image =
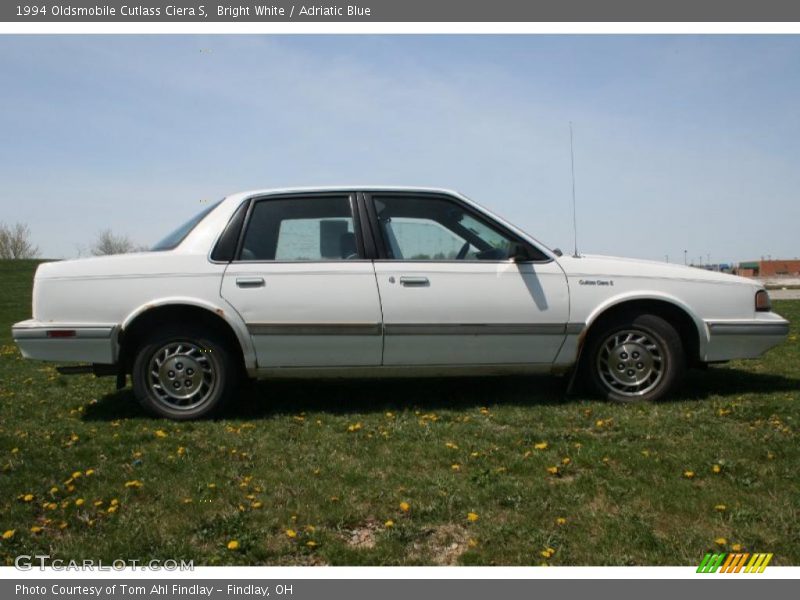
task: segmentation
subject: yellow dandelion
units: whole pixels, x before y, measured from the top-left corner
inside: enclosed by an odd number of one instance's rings
[[[317,546],[317,542],[316,542],[313,540],[309,540],[306,542],[306,546],[310,548],[313,548]]]
[[[227,549],[233,551],[238,550],[240,546],[239,542],[236,540],[230,540],[227,544]]]
[[[215,483],[210,483],[206,486],[210,489],[215,489],[217,487]]]
[[[80,478],[83,474],[81,471],[76,471],[71,474],[72,479],[76,479]]]
[[[193,500],[194,499],[186,497],[188,498],[185,498],[181,501],[185,504],[189,504],[193,502]]]
[[[93,469],[89,469],[85,471],[85,475],[87,476],[91,476],[95,474],[95,470]]]
[[[483,407],[480,409],[480,413],[483,415],[488,415],[490,412],[488,408],[487,407]]]
[[[56,494],[59,490],[60,489],[56,486],[54,486],[50,488],[49,493],[52,494]]]
[[[30,502],[34,500],[34,495],[29,493],[30,494],[25,494],[22,498],[23,501],[26,502]]]
[[[726,545],[727,543],[727,539],[723,537],[719,537],[714,540],[714,541],[715,544],[720,545]]]
[[[455,450],[458,449],[458,445],[453,442],[449,441],[445,443],[445,445],[447,448]]]
[[[8,530],[3,533],[2,538],[2,539],[7,540],[13,538],[15,534],[15,530]]]
[[[470,538],[468,541],[468,547],[473,548],[477,547],[478,545],[478,541],[474,538]]]
[[[408,513],[410,509],[410,504],[404,501],[399,504],[400,511]]]
[[[740,544],[736,543],[731,546],[731,550],[734,552],[741,552],[743,548],[744,547]]]
[[[252,503],[252,508],[256,509],[260,509],[263,507],[263,503],[260,501],[256,501]]]
[[[85,502],[86,501],[82,498],[79,498],[75,500],[75,505],[78,507],[82,506]]]
[[[563,517],[557,517],[555,521],[557,525],[564,525],[567,523],[567,519]]]
[[[480,456],[480,453],[476,451],[472,451],[470,455],[472,458],[476,458]]]
[[[688,479],[691,479],[695,477],[695,475],[694,471],[689,470],[685,470],[683,473],[683,476]]]
[[[58,524],[59,529],[65,529],[68,527],[68,523],[67,523],[63,521]]]
[[[726,505],[722,504],[718,504],[714,506],[714,509],[719,512],[723,512],[727,509]]]
[[[350,432],[354,432],[358,431],[362,429],[362,423],[360,422],[356,422],[356,423],[349,425],[347,429],[349,433]]]
[[[93,505],[96,507],[102,506],[104,503],[104,501],[102,500],[98,500],[94,501]]]
[[[107,512],[108,514],[112,514],[118,511],[118,505],[113,505],[108,507]]]
[[[456,463],[451,465],[451,470],[455,472],[462,470],[460,464]]]
[[[547,441],[544,441],[534,444],[534,449],[539,450],[543,450],[547,449],[549,445]]]
[[[559,473],[559,467],[557,466],[551,466],[546,468],[547,472],[551,475],[558,475]]]
[[[165,438],[169,435],[164,430],[160,429],[159,429],[154,432],[154,433],[156,437],[161,438]]]
[[[130,480],[132,481],[128,481],[124,484],[126,488],[140,488],[144,485],[141,481],[137,480]]]
[[[113,498],[110,502],[111,505],[114,506],[119,505],[119,500],[115,498]]]
[[[186,451],[185,447],[181,446],[179,446],[176,451],[177,455],[181,456],[185,455]]]
[[[30,528],[30,532],[34,534],[40,533],[42,531],[42,527],[34,525]]]
[[[394,521],[390,519],[390,520],[385,521],[384,526],[386,527],[384,528],[390,529],[394,527]]]
[[[721,472],[721,466],[718,464],[714,464],[711,469],[712,471],[712,472],[717,474]]]
[[[563,465],[568,465],[571,463],[571,459],[568,457],[564,457],[561,462],[562,462]]]
[[[59,506],[55,503],[51,502],[46,504],[45,507],[48,510],[54,510]]]
[[[477,513],[473,512],[469,512],[467,515],[467,520],[470,522],[475,522],[479,520],[479,516]]]
[[[287,529],[286,528],[285,533],[288,538],[293,539],[297,537],[297,533],[295,530],[291,529]]]

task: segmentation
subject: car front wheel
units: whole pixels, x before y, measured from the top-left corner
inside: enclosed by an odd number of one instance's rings
[[[674,327],[660,317],[648,314],[623,315],[600,325],[591,335],[585,356],[585,366],[596,389],[608,399],[620,402],[653,401],[663,398],[681,381],[686,368],[686,359],[680,337]]]
[[[236,382],[236,370],[230,353],[223,342],[212,334],[185,328],[169,328],[151,336],[140,346],[133,363],[132,376],[134,393],[143,407],[151,413],[176,420],[190,420],[208,416],[219,410],[231,394]]]

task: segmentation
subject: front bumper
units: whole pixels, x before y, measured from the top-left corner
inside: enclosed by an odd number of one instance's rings
[[[757,318],[744,320],[712,320],[706,322],[709,343],[706,344],[705,362],[714,362],[738,359],[757,358],[770,349],[783,342],[789,334],[790,328],[789,322],[773,312],[760,313]]]
[[[12,326],[12,336],[25,358],[57,362],[81,362],[105,364],[115,364],[117,359],[117,347],[118,327],[114,324],[95,324],[45,323],[32,319],[17,323]]]

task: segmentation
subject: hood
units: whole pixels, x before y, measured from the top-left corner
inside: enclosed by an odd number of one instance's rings
[[[580,257],[568,256],[563,256],[556,259],[569,277],[579,277],[583,276],[592,277],[612,276],[625,277],[646,277],[662,279],[670,279],[711,283],[748,285],[757,288],[762,287],[758,281],[733,275],[678,264],[639,259],[596,255],[581,255]]]

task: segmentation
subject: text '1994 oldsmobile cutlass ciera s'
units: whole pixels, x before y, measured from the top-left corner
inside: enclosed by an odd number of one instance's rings
[[[219,409],[233,394],[242,377],[345,377],[507,374],[574,371],[604,396],[616,401],[657,400],[670,392],[688,367],[759,356],[788,336],[788,322],[772,312],[768,293],[755,281],[680,265],[598,256],[562,256],[460,194],[436,189],[370,187],[266,190],[235,194],[207,208],[147,252],[40,264],[33,287],[33,318],[13,325],[13,337],[27,359],[86,363],[67,370],[112,374],[123,387],[130,375],[136,396],[148,410],[173,419],[199,418]]]

